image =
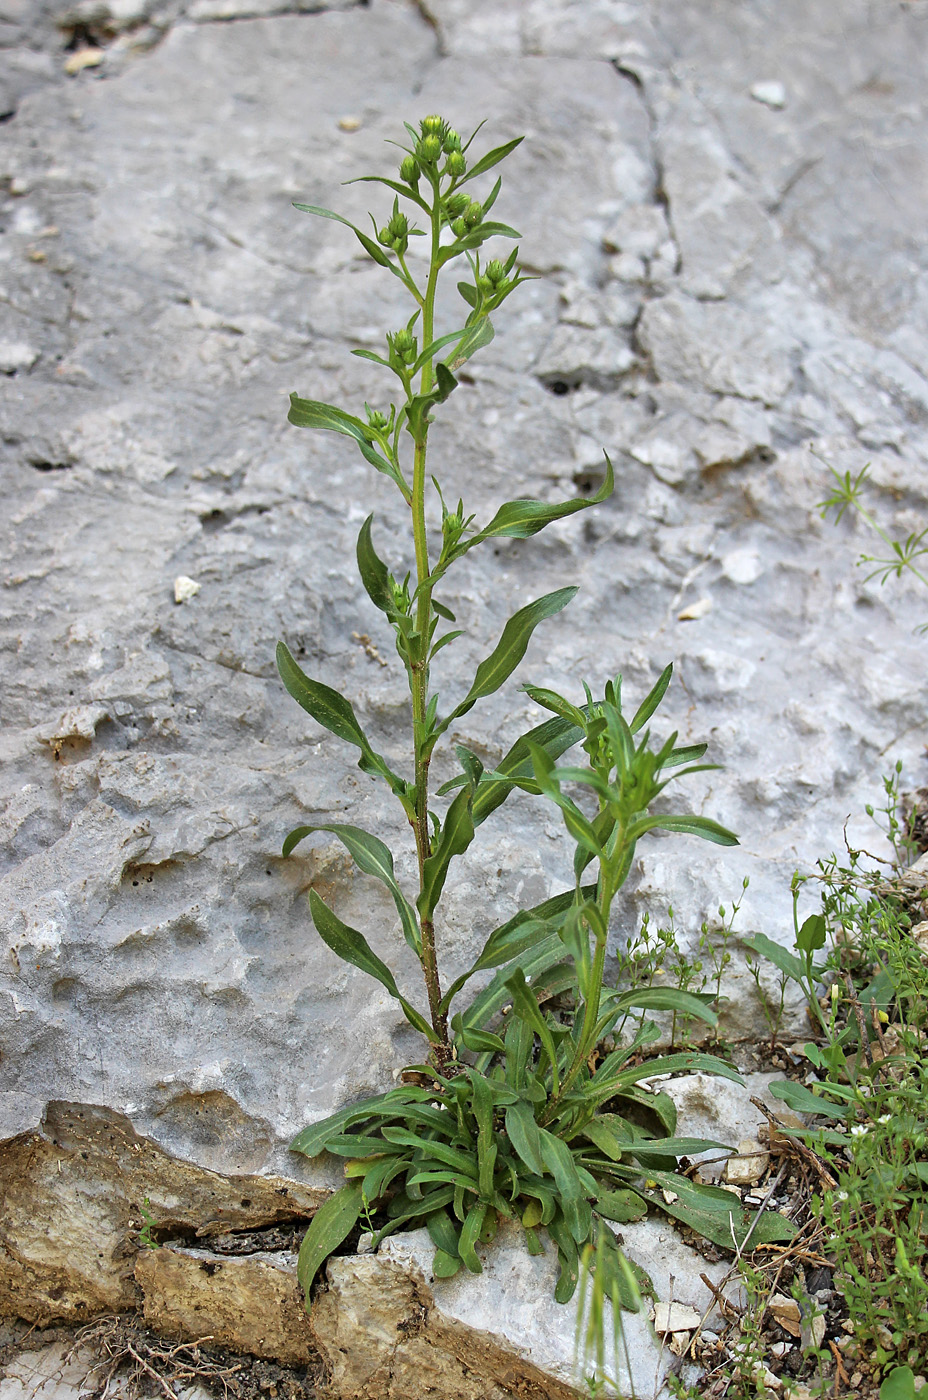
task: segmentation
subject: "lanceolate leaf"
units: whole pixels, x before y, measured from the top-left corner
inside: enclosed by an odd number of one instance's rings
[[[358,748],[362,752],[358,765],[366,773],[384,778],[397,795],[404,794],[406,785],[388,766],[383,758],[373,750],[357,719],[349,702],[331,687],[307,677],[284,644],[279,642],[276,651],[277,667],[286,688],[299,705],[320,724],[338,737]]]
[[[449,358],[449,366],[451,370],[456,370],[477,351],[487,345],[493,340],[495,332],[488,316],[483,316],[468,328],[454,352]]]
[[[496,648],[478,667],[474,681],[466,697],[441,724],[442,732],[455,720],[471,709],[478,699],[490,695],[500,688],[523,658],[533,631],[541,621],[554,615],[565,607],[577,593],[577,587],[566,587],[546,595],[521,609],[508,620]]]
[[[380,880],[391,893],[399,915],[406,941],[421,960],[421,937],[414,910],[403,894],[395,877],[393,857],[387,846],[376,837],[356,827],[345,824],[332,823],[299,827],[290,833],[283,846],[283,855],[287,856],[301,840],[317,831],[327,831],[338,837],[346,847],[361,871]]]
[[[333,431],[356,440],[365,459],[379,471],[393,479],[408,498],[408,488],[397,468],[374,448],[372,430],[360,419],[334,406],[317,401],[302,399],[293,392],[290,396],[291,405],[287,419],[294,425],[320,430]]]
[[[610,459],[606,455],[607,471],[602,487],[593,496],[552,504],[530,499],[517,499],[501,506],[488,525],[466,540],[461,542],[457,552],[462,554],[486,539],[496,537],[527,538],[539,532],[552,522],[605,501],[611,494],[614,488],[614,474]]]
[[[484,173],[502,161],[520,144],[524,137],[520,136],[492,150],[485,155],[470,168],[459,183],[462,184]]]
[[[530,1104],[522,1098],[518,1102],[508,1107],[505,1113],[506,1131],[512,1146],[524,1164],[533,1172],[540,1176],[545,1174],[545,1161],[543,1156],[540,1132]]]
[[[435,1034],[426,1020],[400,993],[391,971],[373,951],[361,933],[342,922],[328,907],[315,890],[310,890],[310,906],[316,928],[323,940],[339,957],[357,967],[381,983],[400,1004],[407,1018],[415,1028],[431,1040],[435,1040]]]
[[[362,582],[371,600],[379,610],[389,617],[394,610],[389,571],[374,549],[371,532],[373,513],[364,522],[359,533],[357,544],[357,561]]]
[[[739,845],[738,836],[709,818],[693,815],[669,815],[641,818],[635,821],[629,829],[629,839],[637,841],[647,830],[660,829],[687,834],[696,835],[720,845],[729,846]]]
[[[391,1118],[396,1117],[404,1118],[409,1105],[420,1105],[435,1096],[432,1091],[413,1085],[405,1085],[385,1093],[363,1100],[304,1128],[292,1142],[290,1150],[302,1153],[310,1159],[318,1155],[325,1149],[326,1140],[342,1133],[354,1123],[373,1117]]]
[[[473,789],[468,787],[461,790],[452,803],[446,816],[436,850],[424,861],[422,887],[417,904],[422,919],[430,919],[441,894],[451,860],[466,850],[474,838],[474,826],[472,812]]]
[[[346,1238],[356,1223],[362,1209],[362,1188],[360,1181],[347,1184],[326,1201],[315,1214],[300,1247],[297,1266],[298,1281],[303,1290],[307,1308],[310,1302],[310,1289],[316,1274],[323,1263]]]
[[[339,214],[321,207],[298,203],[294,203],[294,207],[303,212],[308,212],[340,223],[351,229],[367,253],[380,265],[386,268],[403,281],[403,274],[393,263],[381,247],[352,223]]]

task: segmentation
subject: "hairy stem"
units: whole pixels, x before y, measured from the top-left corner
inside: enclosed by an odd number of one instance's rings
[[[429,678],[428,667],[429,638],[432,614],[431,591],[425,583],[429,575],[429,564],[425,509],[426,464],[428,426],[425,422],[416,440],[411,504],[418,592],[416,619],[417,647],[411,670],[411,682],[415,754],[416,814],[414,824],[420,879],[420,895],[424,886],[425,862],[431,851],[428,809],[428,781],[431,747],[426,728]],[[420,923],[422,946],[422,964],[433,1028],[440,1039],[435,1053],[443,1064],[449,1051],[447,1015],[441,1008],[442,993],[436,953],[432,918],[421,918]],[[431,256],[428,280],[422,303],[422,345],[431,345],[434,333],[434,301],[439,269],[440,199],[436,181],[431,223]],[[421,369],[419,394],[427,394],[432,386],[432,362],[427,358]]]

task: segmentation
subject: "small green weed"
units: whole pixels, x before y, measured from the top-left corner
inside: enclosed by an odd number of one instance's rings
[[[918,532],[911,532],[904,541],[894,540],[882,527],[863,503],[863,487],[868,478],[869,463],[853,479],[850,470],[842,474],[826,462],[836,483],[831,493],[818,507],[823,518],[831,508],[836,510],[835,523],[840,521],[846,510],[851,507],[876,535],[883,541],[890,551],[888,556],[861,555],[858,566],[875,565],[867,575],[867,580],[878,576],[882,585],[891,577],[901,577],[906,570],[928,587],[928,575],[915,563],[928,557],[928,526]],[[928,621],[915,629],[922,633],[928,632]]]

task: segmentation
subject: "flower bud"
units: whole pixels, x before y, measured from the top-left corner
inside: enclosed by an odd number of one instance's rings
[[[398,211],[391,216],[388,227],[390,233],[394,239],[405,239],[408,232],[408,221],[406,215]]]
[[[405,582],[400,584],[391,574],[389,580],[393,604],[397,611],[403,614],[408,614],[411,606],[408,588]]]
[[[463,154],[459,151],[452,151],[448,158],[446,168],[448,173],[455,178],[460,178],[466,171],[466,160]]]
[[[446,201],[446,208],[451,218],[457,218],[461,216],[470,203],[469,196],[461,190],[450,195]]]
[[[421,129],[423,134],[436,133],[440,134],[445,125],[443,118],[441,116],[433,114],[424,118],[421,123]]]
[[[461,148],[461,142],[459,134],[452,128],[448,128],[445,133],[443,140],[443,149],[446,154],[450,154],[453,152],[460,152]]]
[[[462,217],[454,220],[451,226],[452,230],[457,238],[463,238],[469,231],[468,226]]]
[[[471,227],[477,226],[481,221],[483,217],[483,206],[478,202],[474,201],[469,203],[463,214],[463,218],[466,224]]]
[[[486,278],[493,284],[501,283],[504,279],[505,275],[505,271],[502,262],[498,260],[492,260],[486,268]]]
[[[413,156],[407,155],[402,162],[400,169],[400,173],[401,179],[412,186],[416,186],[419,180],[420,174],[419,164]]]
[[[389,420],[386,415],[379,411],[368,409],[368,421],[371,428],[377,431],[381,431],[388,427]]]
[[[390,247],[393,241],[392,236],[388,227],[384,226],[379,230],[377,235],[379,243],[385,247]]]
[[[431,134],[425,136],[418,142],[416,150],[417,155],[424,164],[434,164],[441,155],[441,141],[437,135]]]

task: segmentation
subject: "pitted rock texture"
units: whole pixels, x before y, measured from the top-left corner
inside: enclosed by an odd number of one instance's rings
[[[418,996],[417,969],[395,929],[392,904],[326,837],[281,860],[280,841],[293,824],[349,820],[395,842],[400,879],[411,881],[414,858],[386,795],[284,695],[272,658],[281,636],[309,673],[346,691],[383,752],[401,763],[407,711],[400,668],[354,573],[354,540],[368,510],[391,567],[406,569],[402,504],[343,440],[286,426],[288,391],[362,408],[388,388],[351,348],[376,349],[410,311],[344,228],[294,212],[292,200],[325,204],[365,223],[371,187],[341,182],[392,166],[401,123],[439,109],[464,130],[486,116],[488,142],[528,135],[508,165],[498,213],[524,230],[523,261],[537,276],[502,309],[497,336],[435,419],[432,467],[480,522],[512,496],[569,497],[596,489],[605,448],[618,468],[613,499],[530,540],[475,552],[447,580],[446,596],[469,635],[442,655],[441,695],[456,698],[514,608],[562,583],[580,584],[577,602],[538,633],[520,677],[577,695],[621,670],[632,706],[670,660],[678,671],[657,729],[708,743],[722,770],[692,781],[675,801],[734,827],[743,845],[727,852],[679,836],[643,844],[614,928],[617,944],[671,904],[685,945],[750,876],[737,929],[790,940],[789,875],[850,839],[874,845],[861,813],[897,756],[923,786],[925,640],[912,634],[928,605],[914,582],[867,583],[853,561],[873,541],[851,518],[823,523],[817,509],[831,478],[808,444],[842,472],[871,463],[870,507],[897,537],[922,527],[928,505],[928,277],[924,260],[926,11],[894,0],[761,4],[456,0],[340,6],[210,3],[56,8],[5,1],[1,36],[15,72],[39,74],[4,129],[0,356],[3,372],[3,620],[2,1136],[33,1131],[51,1098],[104,1105],[170,1151],[206,1168],[331,1179],[285,1152],[294,1131],[347,1101],[384,1088],[421,1047],[382,988],[338,960],[313,934],[304,897],[311,884],[391,962],[408,994]],[[555,812],[512,798],[453,872],[438,938],[449,975],[461,970],[496,923],[570,882],[570,850]],[[540,714],[513,685],[461,721],[452,734],[491,764]],[[730,1015],[743,1032],[764,1025],[745,976]],[[67,76],[65,43],[101,46],[102,62]],[[783,84],[782,106],[751,95],[771,81]],[[450,287],[440,314],[446,327],[461,305]],[[201,588],[176,604],[176,578]]]
[[[136,1280],[136,1261],[150,1252],[141,1235],[148,1221],[152,1245],[165,1238],[211,1241],[218,1236],[279,1223],[299,1225],[312,1215],[325,1194],[289,1180],[268,1176],[224,1175],[175,1158],[136,1134],[124,1116],[96,1106],[52,1102],[38,1131],[26,1133],[0,1144],[0,1189],[4,1205],[0,1225],[0,1315],[18,1316],[41,1326],[55,1319],[79,1324],[100,1313],[132,1310],[144,1297]],[[295,1346],[293,1317],[282,1319],[272,1344]]]

